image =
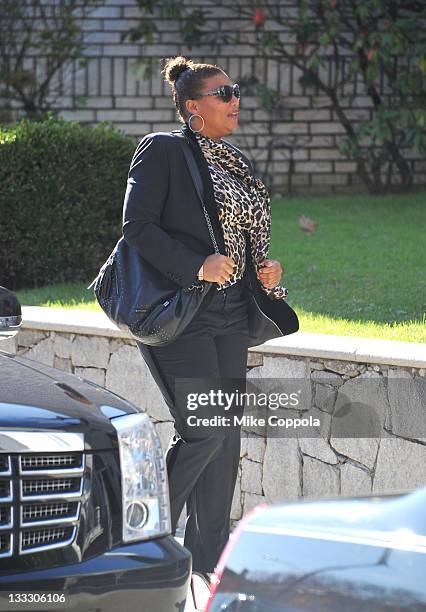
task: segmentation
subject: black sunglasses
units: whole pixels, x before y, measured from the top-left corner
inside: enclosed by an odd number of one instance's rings
[[[233,85],[223,85],[214,90],[199,94],[193,97],[193,99],[197,99],[206,96],[210,96],[215,95],[220,97],[226,103],[231,101],[233,94],[239,100],[241,96],[240,88],[238,84]]]

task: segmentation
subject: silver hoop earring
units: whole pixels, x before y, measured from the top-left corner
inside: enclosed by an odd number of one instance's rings
[[[201,132],[204,128],[205,123],[204,119],[201,115],[193,114],[189,117],[188,124],[192,132],[193,131],[195,133]],[[194,130],[191,126],[191,120],[195,117],[199,117],[202,119],[203,123],[202,127],[198,130]]]

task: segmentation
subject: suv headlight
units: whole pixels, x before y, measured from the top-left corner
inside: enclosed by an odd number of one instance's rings
[[[121,466],[123,542],[128,542],[171,534],[170,513],[167,473],[160,440],[148,416],[143,413],[138,413],[115,418],[110,421],[117,431]]]

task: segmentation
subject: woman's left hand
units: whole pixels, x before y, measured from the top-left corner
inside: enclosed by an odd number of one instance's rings
[[[271,289],[278,285],[280,281],[283,271],[281,265],[279,261],[268,259],[266,259],[261,263],[256,275],[264,287]]]

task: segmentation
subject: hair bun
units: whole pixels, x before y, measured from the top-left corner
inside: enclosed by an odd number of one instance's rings
[[[162,72],[163,72],[166,81],[173,85],[182,73],[184,71],[189,68],[192,68],[193,62],[182,56],[178,56],[176,57],[167,59]]]

